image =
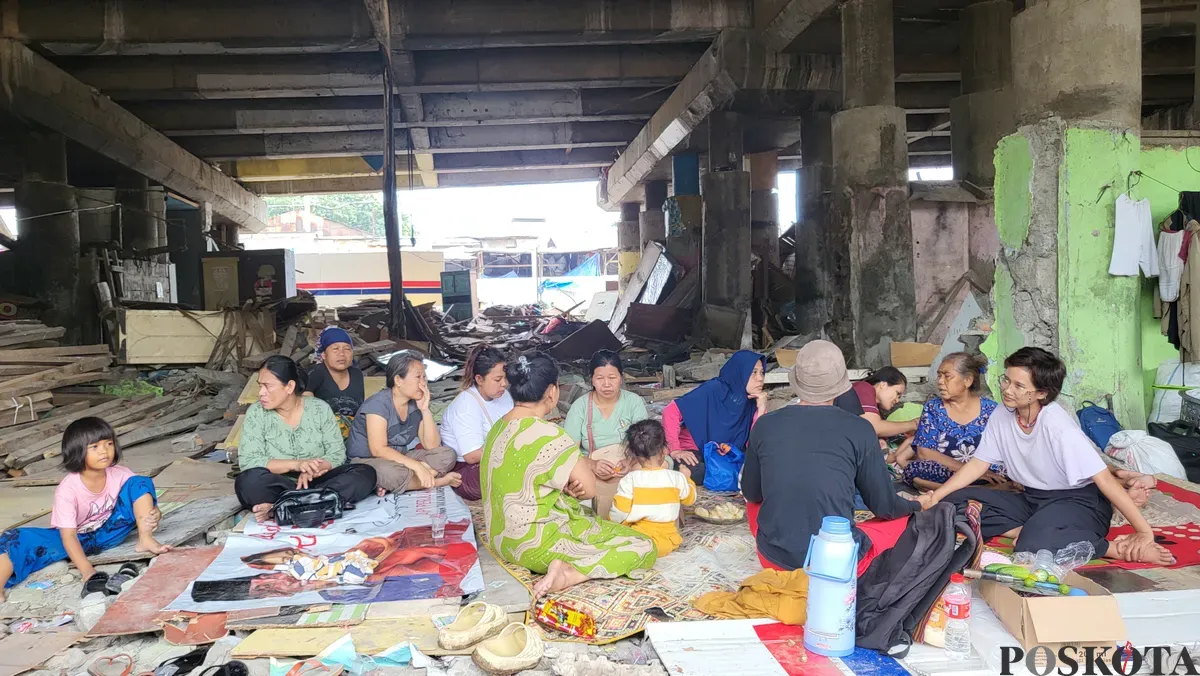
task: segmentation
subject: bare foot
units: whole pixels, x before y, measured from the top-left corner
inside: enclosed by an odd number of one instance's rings
[[[557,592],[584,581],[587,577],[565,561],[555,560],[550,563],[547,574],[533,586],[533,592],[535,599],[543,597],[548,593]]]
[[[264,522],[270,519],[273,506],[271,503],[261,503],[253,507],[252,510],[256,521],[260,523]]]
[[[1111,543],[1110,550],[1104,557],[1131,562],[1144,563],[1160,566],[1169,566],[1175,564],[1175,559],[1166,548],[1156,543],[1148,544],[1139,544],[1136,538],[1131,535],[1121,535]]]
[[[450,472],[434,480],[434,487],[439,487],[448,485],[452,487],[458,487],[462,484],[462,479],[460,474],[456,472]]]
[[[375,492],[377,496],[381,498],[385,496],[387,492],[383,487],[377,487]]]
[[[154,554],[160,554],[173,550],[171,546],[161,544],[151,536],[148,535],[143,537],[139,537],[138,542],[135,548],[135,552],[144,552]]]

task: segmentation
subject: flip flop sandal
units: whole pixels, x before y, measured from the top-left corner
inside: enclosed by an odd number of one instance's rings
[[[209,646],[203,646],[186,654],[164,661],[153,672],[154,676],[184,676],[190,673],[203,664],[209,650]]]
[[[116,573],[109,577],[104,590],[108,595],[119,595],[125,582],[136,578],[141,572],[141,568],[135,564],[131,563],[125,563]]]
[[[111,656],[103,656],[98,658],[88,667],[87,672],[90,676],[129,676],[132,671],[134,663],[132,657],[127,654],[119,654]],[[122,660],[125,664],[121,664]]]
[[[207,668],[200,672],[199,676],[249,676],[249,670],[247,665],[240,661],[235,660],[221,665],[214,665]]]
[[[101,571],[95,571],[85,582],[81,594],[81,598],[85,597],[93,593],[99,592],[107,594],[106,586],[109,580],[108,574]]]

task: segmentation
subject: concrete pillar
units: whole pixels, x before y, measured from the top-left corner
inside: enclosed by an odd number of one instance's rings
[[[860,368],[876,368],[890,363],[890,342],[916,339],[916,328],[912,234],[908,202],[908,166],[905,110],[894,106],[894,58],[892,52],[892,2],[888,0],[850,0],[842,7],[845,109],[832,117],[833,211],[829,243],[833,260],[831,337],[843,350],[849,363]]]
[[[667,253],[686,270],[690,271],[698,266],[702,225],[702,200],[700,194],[700,156],[695,153],[683,153],[672,157],[672,185],[674,194],[664,206],[667,224]]]
[[[751,219],[750,174],[742,169],[742,128],[737,114],[723,112],[709,117],[709,148],[718,150],[719,155],[709,157],[709,172],[702,177],[703,221],[701,248],[702,300],[704,304],[707,334],[715,346],[729,348],[751,348],[750,318],[751,292]]]
[[[809,339],[826,338],[832,317],[832,301],[834,269],[832,265],[831,233],[835,225],[830,213],[832,186],[832,113],[814,110],[801,118],[801,154],[803,165],[798,173],[798,195],[800,219],[796,229],[794,278],[796,306],[795,315],[799,334]],[[848,288],[848,278],[842,287]]]
[[[895,102],[895,71],[892,0],[849,0],[842,8],[842,54],[844,78],[844,107],[849,108],[872,106],[893,106]]]
[[[630,278],[636,270],[640,262],[640,204],[636,202],[626,202],[621,204],[621,216],[617,226],[618,230],[617,237],[619,289],[623,292],[627,285]]]
[[[995,208],[1000,240],[992,299],[996,317],[994,340],[988,342],[988,356],[998,360],[1024,345],[1039,346],[1058,353],[1068,367],[1061,402],[1068,409],[1084,400],[1114,394],[1115,414],[1129,428],[1143,428],[1146,419],[1141,350],[1141,284],[1137,277],[1114,277],[1107,273],[1114,240],[1114,203],[1140,159],[1141,65],[1140,3],[1136,0],[1051,0],[1030,5],[1012,20],[1013,79],[1021,127],[1000,142],[995,157],[997,170]]]
[[[663,207],[667,199],[668,185],[667,181],[649,181],[644,184],[645,194],[644,210],[639,214],[640,250],[644,250],[647,243],[651,241],[655,241],[666,244],[666,216]]]
[[[960,43],[962,86],[963,95],[951,101],[952,158],[955,178],[969,181],[979,186],[990,187],[995,181],[994,154],[996,145],[1001,138],[1015,130],[1015,105],[1012,84],[1012,58],[1011,35],[1012,3],[1008,0],[988,0],[968,6],[960,12]]]
[[[751,186],[751,210],[752,250],[763,260],[774,266],[779,266],[779,213],[777,193],[775,192],[778,176],[778,151],[770,151],[749,155]]]
[[[81,245],[115,242],[114,234],[114,224],[116,219],[117,207],[108,206],[116,203],[115,190],[111,189],[99,188],[101,189],[76,189],[77,203],[80,210],[79,217],[80,235]]]
[[[119,213],[123,248],[126,252],[146,250],[155,247],[158,237],[157,226],[151,215],[149,195],[149,183],[146,177],[129,170],[123,170],[116,173],[116,196],[121,208]]]
[[[20,254],[18,258],[19,276],[25,283],[24,292],[46,304],[41,313],[44,324],[66,328],[63,342],[76,345],[83,337],[84,311],[95,317],[95,302],[85,306],[84,301],[91,296],[93,290],[80,288],[80,232],[75,189],[68,184],[66,142],[63,136],[50,132],[30,131],[23,135],[20,149],[24,172],[15,190]]]

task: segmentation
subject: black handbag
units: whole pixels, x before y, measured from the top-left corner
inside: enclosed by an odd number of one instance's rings
[[[317,488],[313,489],[293,490],[284,492],[274,505],[275,522],[281,526],[290,525],[300,528],[317,528],[326,521],[340,518],[347,507],[336,492],[328,488]]]
[[[1169,443],[1183,466],[1188,480],[1192,482],[1200,482],[1200,431],[1195,424],[1181,420],[1166,424],[1153,422],[1148,424],[1147,429],[1150,435]]]

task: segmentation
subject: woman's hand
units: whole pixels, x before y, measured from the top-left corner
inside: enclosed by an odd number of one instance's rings
[[[605,481],[615,478],[616,474],[616,465],[609,461],[605,460],[597,460],[594,464],[593,472],[598,479]]]
[[[699,460],[695,452],[682,450],[671,453],[671,457],[683,464],[689,466],[695,466],[699,464]]]
[[[436,471],[425,462],[421,462],[410,469],[422,488],[423,489],[432,487],[436,478]]]
[[[431,404],[431,393],[426,383],[420,383],[419,386],[420,395],[416,402],[418,409],[422,412],[428,412]]]
[[[309,479],[318,477],[329,471],[332,467],[328,461],[319,458],[299,461],[295,471],[303,475],[309,475]]]
[[[304,490],[309,488],[312,479],[314,478],[312,474],[305,472],[303,472],[298,476],[296,490]]]
[[[758,414],[761,415],[766,413],[768,409],[769,397],[768,393],[764,389],[755,394],[750,397],[755,400]]]

